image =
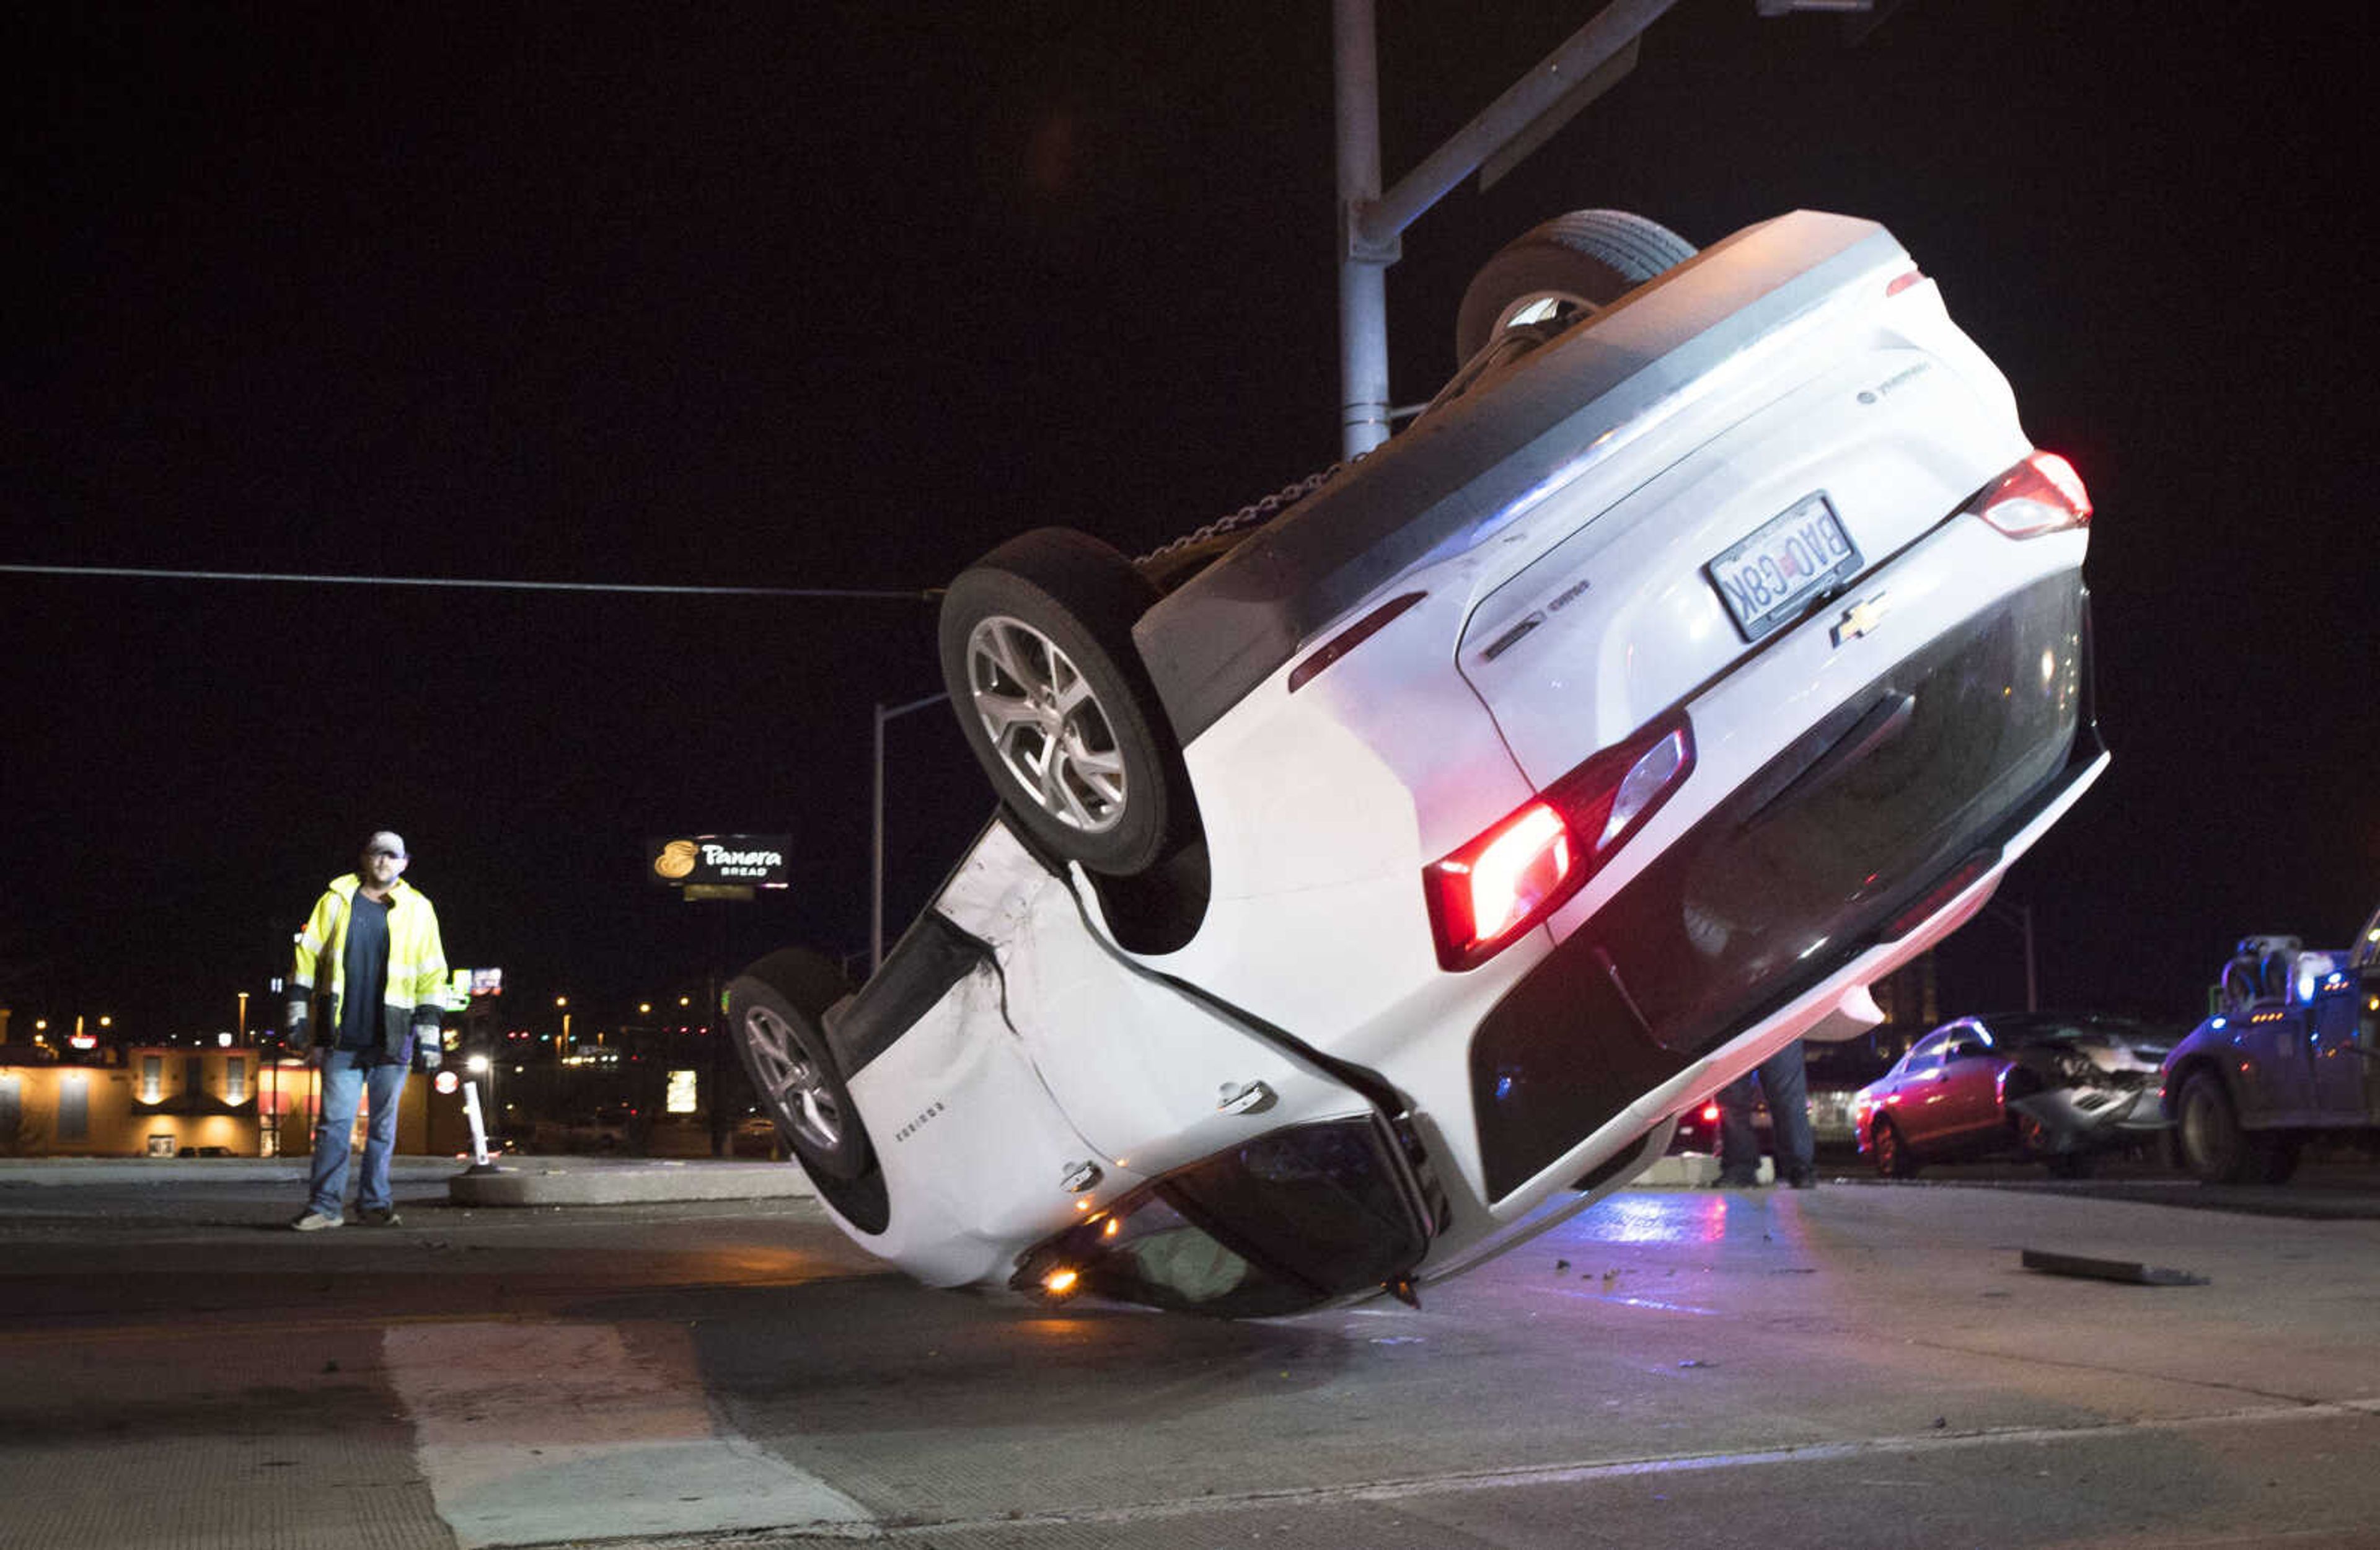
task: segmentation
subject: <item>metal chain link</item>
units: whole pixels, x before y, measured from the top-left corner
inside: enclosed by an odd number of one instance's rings
[[[1368,450],[1354,458],[1334,463],[1326,468],[1297,480],[1223,517],[1216,519],[1139,557],[1135,563],[1146,563],[1162,556],[1248,527],[1259,526],[1323,487],[1328,481],[1368,454]]]

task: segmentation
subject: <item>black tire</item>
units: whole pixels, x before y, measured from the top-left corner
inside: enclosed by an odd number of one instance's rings
[[[2069,1152],[2046,1155],[2043,1159],[2051,1177],[2061,1180],[2086,1180],[2096,1172],[2096,1158],[2093,1154],[2079,1152]]]
[[[1880,1118],[1871,1132],[1871,1150],[1878,1173],[1886,1178],[1903,1179],[1914,1177],[1922,1166],[1912,1154],[1908,1144],[1896,1124],[1888,1118]]]
[[[818,953],[795,947],[780,951],[750,966],[728,986],[726,1013],[730,1031],[759,1099],[790,1148],[814,1179],[854,1181],[872,1168],[872,1147],[827,1039],[821,1015],[849,989],[839,968]]]
[[[2256,1178],[2259,1166],[2258,1153],[2246,1132],[2240,1126],[2230,1099],[2218,1075],[2202,1069],[2185,1081],[2178,1108],[2177,1140],[2183,1166],[2204,1183],[2245,1183]]]
[[[2252,1140],[2255,1153],[2255,1178],[2262,1183],[2277,1185],[2288,1182],[2297,1170],[2301,1156],[2301,1144],[2298,1139],[2269,1136],[2253,1136]]]
[[[1607,307],[1633,289],[1695,254],[1694,245],[1645,216],[1614,210],[1585,210],[1555,217],[1516,238],[1484,264],[1467,286],[1457,313],[1457,364],[1467,363],[1504,328],[1541,311],[1548,316],[1585,315]]]
[[[1148,870],[1185,840],[1195,829],[1188,781],[1177,745],[1131,636],[1132,624],[1159,599],[1156,587],[1114,549],[1078,531],[1049,527],[1027,532],[994,549],[953,580],[941,605],[939,647],[944,680],[964,735],[1008,810],[1046,847],[1094,872],[1128,878]]]

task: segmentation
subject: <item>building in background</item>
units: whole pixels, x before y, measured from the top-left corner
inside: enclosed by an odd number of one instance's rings
[[[277,1060],[254,1048],[130,1047],[117,1064],[54,1063],[29,1047],[0,1045],[0,1156],[306,1156],[319,1107],[319,1073],[301,1060]],[[459,1093],[440,1093],[428,1082],[407,1084],[398,1116],[397,1152],[411,1155],[454,1154],[469,1149],[468,1131]]]

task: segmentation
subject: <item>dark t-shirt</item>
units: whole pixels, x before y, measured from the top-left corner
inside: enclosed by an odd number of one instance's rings
[[[340,1005],[337,1044],[340,1048],[361,1049],[380,1044],[389,957],[388,902],[369,899],[359,890],[353,897],[344,947],[344,991]]]

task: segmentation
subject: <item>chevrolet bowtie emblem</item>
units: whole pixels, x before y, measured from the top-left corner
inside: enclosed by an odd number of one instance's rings
[[[1863,637],[1876,628],[1887,612],[1883,593],[1875,597],[1860,600],[1848,609],[1832,627],[1830,636],[1832,644],[1839,647],[1847,640]]]

